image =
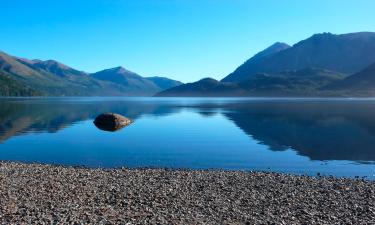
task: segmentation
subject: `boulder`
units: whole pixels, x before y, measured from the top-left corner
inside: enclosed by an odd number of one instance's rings
[[[101,114],[95,118],[94,123],[99,129],[107,131],[116,131],[132,123],[132,120],[121,115],[113,113],[103,113],[105,114]]]

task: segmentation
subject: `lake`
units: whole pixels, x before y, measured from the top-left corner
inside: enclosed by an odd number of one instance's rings
[[[348,177],[360,176],[375,180],[375,99],[301,99],[285,98],[281,99],[265,98],[128,98],[119,97],[102,98],[0,98],[0,160],[47,163],[64,165],[112,168],[117,167],[160,167],[175,168],[247,170],[270,171],[312,175],[330,175]],[[107,132],[99,129],[92,123],[96,116],[105,112],[113,112],[121,114],[134,120],[132,124],[115,132]]]

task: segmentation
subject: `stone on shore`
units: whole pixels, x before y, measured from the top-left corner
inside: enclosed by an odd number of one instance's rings
[[[94,123],[99,129],[107,131],[116,131],[128,125],[133,122],[130,119],[123,116],[119,114],[113,113],[103,113],[105,114],[101,114],[95,118]]]

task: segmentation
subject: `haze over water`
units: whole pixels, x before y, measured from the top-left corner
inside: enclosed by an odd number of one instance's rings
[[[0,99],[0,160],[48,163],[64,165],[113,168],[114,167],[152,167],[250,170],[273,171],[312,175],[316,174],[342,176],[365,176],[369,179],[375,179],[375,99],[308,99],[236,98],[24,98]],[[134,120],[133,124],[116,132],[105,132],[95,127],[92,120],[98,115],[105,112],[113,112],[121,114]]]

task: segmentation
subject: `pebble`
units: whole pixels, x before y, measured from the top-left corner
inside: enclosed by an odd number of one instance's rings
[[[290,224],[375,224],[375,182],[361,179],[349,179],[329,177],[314,177],[262,172],[208,170],[135,169],[96,169],[10,162],[0,162],[0,224]]]

